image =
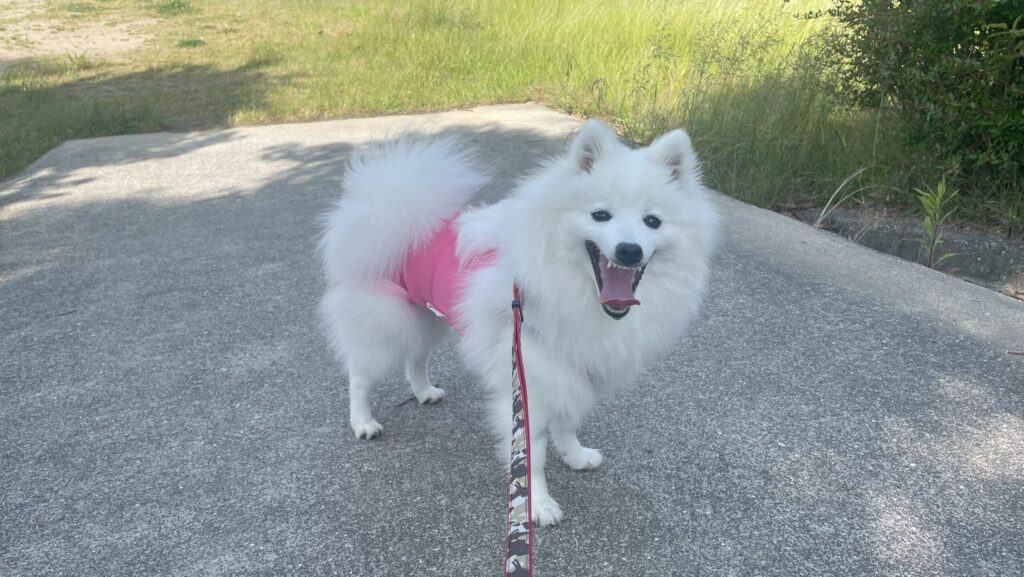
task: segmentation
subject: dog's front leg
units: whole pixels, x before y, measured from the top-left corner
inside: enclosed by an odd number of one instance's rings
[[[534,400],[532,391],[538,388],[528,383],[529,456],[530,462],[531,520],[541,527],[558,523],[564,517],[560,505],[549,493],[545,473],[548,438],[548,418],[549,412],[541,401],[542,395],[538,394],[538,398]],[[512,437],[510,414],[512,403],[511,391],[504,391],[493,396],[491,405],[492,421],[500,440],[497,446],[498,456],[508,467]]]
[[[562,520],[562,508],[548,490],[548,480],[545,474],[544,469],[548,459],[548,418],[549,412],[543,404],[530,401],[529,406],[529,488],[532,501],[530,505],[530,520],[542,527],[549,525],[554,525]],[[527,383],[527,394],[530,388]]]
[[[575,435],[576,425],[593,404],[593,394],[586,373],[579,370],[545,345],[525,334],[522,342],[527,384],[530,436],[532,520],[542,526],[558,523],[563,517],[562,509],[549,493],[545,475],[548,439],[552,438],[560,452],[565,456],[568,449],[578,468],[593,468],[600,464],[601,457],[598,451],[581,447]],[[506,415],[510,405],[503,408]]]
[[[566,465],[575,470],[588,470],[595,469],[603,463],[603,457],[600,451],[596,449],[585,447],[581,444],[577,436],[578,421],[566,418],[567,419],[556,420],[551,423],[549,428],[553,443]]]
[[[547,452],[547,434],[543,426],[543,413],[538,415],[531,411],[530,418],[530,486],[532,499],[531,508],[531,520],[539,526],[546,526],[559,523],[563,517],[563,513],[559,504],[549,493],[546,480],[545,471]]]

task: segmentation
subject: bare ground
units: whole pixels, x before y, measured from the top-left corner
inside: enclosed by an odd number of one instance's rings
[[[56,20],[46,14],[47,0],[0,0],[0,69],[24,59],[69,54],[106,58],[115,58],[144,45],[150,37],[144,30],[151,22],[119,15],[115,18],[105,15],[99,18],[71,18]]]

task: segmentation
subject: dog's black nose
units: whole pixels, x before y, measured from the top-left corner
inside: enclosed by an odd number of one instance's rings
[[[615,253],[615,259],[620,264],[624,266],[634,266],[640,263],[643,258],[643,250],[640,245],[633,243],[621,243],[616,246]]]

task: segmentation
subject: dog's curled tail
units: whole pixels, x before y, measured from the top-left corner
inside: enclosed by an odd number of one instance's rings
[[[405,255],[430,237],[441,224],[455,216],[489,179],[476,165],[473,156],[462,142],[451,136],[430,139],[405,136],[358,155],[351,160],[345,174],[342,197],[325,217],[324,232],[320,242],[320,252],[329,286],[370,281],[395,275],[401,269]]]

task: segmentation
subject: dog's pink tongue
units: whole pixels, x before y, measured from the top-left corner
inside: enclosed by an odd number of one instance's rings
[[[601,254],[599,262],[602,284],[599,297],[600,303],[618,309],[640,304],[640,301],[635,298],[633,288],[636,270],[616,267],[608,267],[608,258]]]

